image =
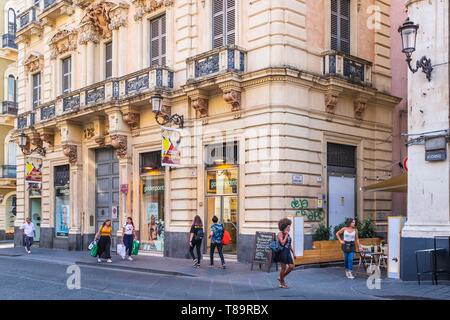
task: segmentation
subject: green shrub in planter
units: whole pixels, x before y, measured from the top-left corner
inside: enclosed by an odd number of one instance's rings
[[[363,239],[366,238],[374,238],[376,237],[376,233],[375,226],[372,220],[370,219],[365,219],[358,227],[358,234],[359,238]]]
[[[343,228],[347,226],[346,225],[345,222],[342,223],[334,227],[333,239],[337,240],[336,235],[337,232]]]
[[[330,239],[331,227],[327,227],[323,224],[320,224],[318,228],[318,230],[317,228],[313,237],[314,241],[323,241],[328,240]]]

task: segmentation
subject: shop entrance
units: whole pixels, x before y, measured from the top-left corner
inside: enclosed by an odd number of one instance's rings
[[[110,219],[112,223],[112,249],[116,248],[117,241],[116,236],[120,226],[119,221],[119,163],[113,148],[96,149],[96,233],[105,221],[105,220]]]
[[[31,218],[31,222],[34,224],[36,232],[35,234],[34,241],[39,242],[40,240],[41,217],[41,198],[30,198],[30,210],[29,214]]]

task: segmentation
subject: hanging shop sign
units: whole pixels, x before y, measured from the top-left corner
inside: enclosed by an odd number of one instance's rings
[[[29,182],[42,182],[42,159],[36,159],[38,158],[34,159],[29,159],[26,161],[25,168],[25,180]]]
[[[120,188],[121,193],[126,195],[127,193],[128,195],[128,184],[122,184],[121,183]]]
[[[162,127],[162,140],[161,161],[161,165],[171,167],[177,167],[181,165],[181,152],[180,148],[181,136],[181,130],[174,128]]]

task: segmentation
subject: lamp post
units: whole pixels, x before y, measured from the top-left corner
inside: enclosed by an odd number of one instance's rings
[[[398,32],[400,33],[402,42],[402,51],[406,56],[406,61],[410,70],[415,74],[420,68],[425,73],[428,81],[431,81],[431,74],[433,70],[432,64],[430,59],[425,56],[423,56],[420,60],[416,62],[416,66],[414,69],[411,65],[412,59],[412,55],[416,50],[417,32],[419,28],[419,25],[415,24],[407,18],[403,25],[399,27]]]
[[[163,110],[163,98],[158,92],[151,97],[152,111],[155,115],[155,119],[158,124],[162,126],[166,125],[170,123],[173,123],[177,125],[182,129],[184,125],[184,117],[183,115],[173,114],[175,115],[170,115],[166,114]]]

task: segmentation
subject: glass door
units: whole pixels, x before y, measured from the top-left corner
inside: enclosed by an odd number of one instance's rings
[[[213,216],[217,216],[219,223],[223,224],[225,230],[229,231],[231,238],[231,243],[223,248],[223,253],[236,254],[237,250],[238,222],[238,198],[237,194],[238,178],[238,170],[234,167],[228,167],[223,169],[208,170],[207,175],[207,220],[205,224],[207,227],[207,233],[209,236]],[[207,243],[209,249],[210,243],[210,238]]]
[[[41,217],[41,198],[31,198],[30,201],[30,214],[33,225],[34,224],[36,231],[34,239],[34,241],[40,241],[40,237]]]

